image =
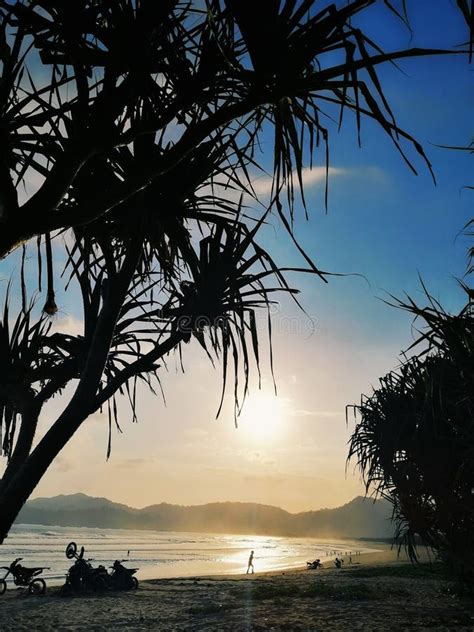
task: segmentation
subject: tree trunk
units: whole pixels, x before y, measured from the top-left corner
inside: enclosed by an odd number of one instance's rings
[[[23,463],[15,474],[11,476],[9,481],[0,494],[0,545],[4,541],[19,512],[53,461],[62,449],[71,438],[89,414],[86,410],[84,404],[81,406],[74,396],[67,408],[44,437],[29,457]]]
[[[20,468],[30,454],[37,426],[39,415],[43,404],[33,401],[26,405],[22,415],[21,425],[18,438],[11,458],[8,463],[3,476],[0,480],[0,499],[2,493],[15,474]]]
[[[134,373],[125,369],[121,378],[111,385],[114,389],[105,389],[95,398],[90,396],[86,390],[80,391],[79,386],[70,402],[62,414],[46,434],[31,455],[23,463],[18,471],[10,478],[10,482],[0,492],[0,545],[5,540],[12,525],[21,509],[51,464],[89,415],[96,411],[104,402],[104,397],[113,395],[130,376],[150,368],[145,363],[155,362],[168,353],[182,341],[184,335],[179,331],[175,331],[169,338],[139,360],[134,363]]]

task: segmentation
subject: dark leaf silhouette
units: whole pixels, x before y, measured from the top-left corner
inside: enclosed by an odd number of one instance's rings
[[[13,331],[7,306],[0,329],[0,403],[4,454],[9,462],[0,483],[0,543],[24,503],[57,455],[91,414],[103,408],[108,417],[109,437],[106,454],[111,455],[113,430],[123,430],[121,395],[130,403],[132,422],[137,420],[138,383],[161,392],[160,372],[173,352],[180,361],[186,344],[195,340],[213,362],[223,366],[223,401],[228,386],[234,398],[236,421],[248,390],[252,368],[258,375],[265,350],[273,373],[270,307],[281,291],[299,301],[285,274],[292,269],[273,260],[262,237],[268,223],[280,221],[304,262],[296,269],[326,281],[328,276],[300,246],[293,231],[298,195],[304,204],[305,171],[320,154],[328,169],[331,119],[336,129],[353,113],[359,138],[364,118],[376,122],[415,172],[419,158],[430,166],[421,146],[398,125],[376,71],[380,64],[448,51],[406,50],[386,52],[352,24],[376,0],[353,0],[343,4],[265,0],[251,4],[229,0],[208,0],[204,3],[144,0],[0,0],[0,144],[0,257],[20,247],[23,255],[18,293],[23,299]],[[79,327],[71,333],[55,329],[50,318],[61,311],[61,284],[78,297]],[[48,430],[41,429],[43,404],[69,386],[72,395]],[[273,181],[270,196],[257,196],[253,181],[262,172]],[[273,138],[273,166],[265,170],[260,143],[264,138]],[[35,290],[26,271],[33,268],[38,283],[37,310],[29,300]],[[386,0],[388,18],[404,18],[406,12]],[[266,314],[266,328],[258,327],[258,312]],[[59,281],[59,262],[67,260]]]

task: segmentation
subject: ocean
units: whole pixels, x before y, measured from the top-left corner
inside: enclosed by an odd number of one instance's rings
[[[236,574],[245,572],[250,551],[255,550],[254,562],[255,572],[270,571],[292,568],[306,568],[306,562],[319,557],[322,563],[329,563],[337,555],[349,556],[351,551],[354,562],[356,550],[362,553],[378,550],[356,541],[245,535],[192,533],[134,530],[44,526],[20,524],[13,527],[8,537],[0,548],[0,566],[8,566],[15,558],[22,557],[24,566],[42,566],[51,567],[41,575],[51,584],[62,584],[71,562],[65,555],[66,546],[71,541],[85,547],[85,557],[95,565],[102,564],[109,567],[116,559],[125,560],[127,566],[139,569],[137,577],[141,579],[228,574]]]

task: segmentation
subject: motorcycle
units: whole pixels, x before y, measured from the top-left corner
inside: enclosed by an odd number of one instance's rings
[[[94,569],[89,560],[84,559],[85,548],[82,546],[78,554],[78,548],[76,542],[70,542],[66,549],[66,557],[69,559],[75,559],[73,566],[71,566],[67,574],[64,588],[65,592],[71,590],[75,592],[85,590],[102,591],[108,589],[110,577],[105,567],[101,565]]]
[[[130,569],[125,567],[122,563],[125,560],[116,560],[112,567],[112,573],[110,576],[110,588],[113,590],[136,590],[138,587],[138,580],[134,575],[139,569]]]
[[[2,569],[7,571],[3,578],[0,581],[0,595],[4,594],[7,588],[6,578],[11,574],[15,585],[21,587],[28,587],[29,594],[36,594],[34,595],[44,594],[46,589],[46,583],[44,579],[36,577],[46,570],[50,568],[46,567],[33,567],[31,568],[25,567],[19,563],[24,558],[17,558],[7,567],[1,567]]]
[[[89,560],[84,559],[85,550],[83,545],[79,551],[76,542],[70,542],[66,549],[66,558],[76,560],[68,571],[64,588],[64,592],[72,591],[76,592],[84,590],[102,591],[107,590],[129,590],[138,588],[138,580],[133,576],[139,569],[127,569],[121,562],[125,560],[116,560],[112,567],[112,572],[110,575],[104,565],[99,565],[96,569],[92,566]]]
[[[312,561],[308,561],[307,564],[307,569],[310,570],[316,570],[319,568],[323,568],[323,566],[319,558],[311,562]]]

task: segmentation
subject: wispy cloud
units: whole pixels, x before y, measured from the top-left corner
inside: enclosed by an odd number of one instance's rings
[[[324,182],[326,178],[326,167],[322,166],[310,168],[308,167],[303,168],[302,175],[303,185],[307,188],[317,185]],[[259,177],[252,182],[255,192],[260,195],[269,195],[272,189],[273,179],[272,177]],[[340,176],[347,173],[346,169],[334,167],[329,167],[328,172],[329,177]],[[297,175],[296,171],[293,171],[293,177],[295,182],[297,182]]]
[[[57,331],[66,334],[75,336],[78,335],[83,335],[84,331],[84,324],[82,320],[71,315],[67,315],[54,321],[52,331],[55,332]]]
[[[304,417],[327,418],[335,418],[343,416],[343,412],[335,410],[316,410],[298,409],[293,411],[292,411],[291,415],[295,417]]]

